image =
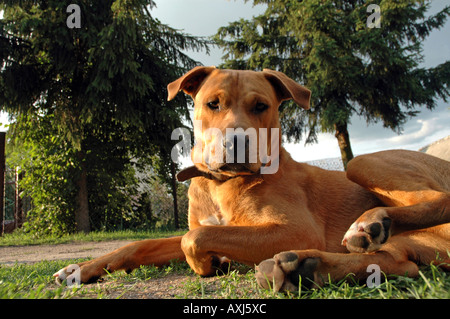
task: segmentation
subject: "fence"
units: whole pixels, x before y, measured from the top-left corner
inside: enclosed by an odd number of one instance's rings
[[[6,167],[5,172],[4,192],[3,207],[4,214],[3,227],[3,233],[10,233],[15,229],[21,227],[24,221],[25,213],[24,201],[21,195],[21,190],[19,184],[23,176],[23,174],[19,172],[19,168],[13,169]]]
[[[5,158],[6,132],[0,132],[0,237],[5,233],[10,233],[15,229],[22,226],[24,219],[24,209],[28,201],[24,201],[21,197],[21,190],[19,186],[19,183],[23,176],[23,174],[19,172],[19,168],[11,169],[6,167]]]

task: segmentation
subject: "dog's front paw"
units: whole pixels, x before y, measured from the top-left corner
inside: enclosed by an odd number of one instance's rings
[[[81,270],[79,265],[75,264],[71,264],[64,268],[53,274],[54,279],[55,277],[55,282],[60,285],[65,281],[66,281],[68,286],[77,285],[81,284]]]
[[[360,253],[377,251],[389,238],[392,221],[389,217],[385,209],[381,208],[376,208],[366,212],[362,215],[354,222],[346,233],[342,241],[342,245],[346,246],[349,251]]]
[[[92,283],[97,281],[101,277],[101,273],[103,273],[103,269],[98,275],[97,272],[93,272],[92,269],[89,269],[88,263],[82,263],[80,264],[72,264],[60,270],[53,274],[53,278],[54,277],[57,284],[62,284],[65,280],[68,286],[79,285],[82,283]]]
[[[310,288],[314,283],[314,274],[320,261],[320,259],[316,257],[308,257],[300,260],[299,255],[294,252],[283,252],[274,256],[273,258],[262,261],[256,268],[256,280],[261,287],[267,289],[272,289],[275,291],[297,291],[300,284],[300,277],[301,279],[301,285]]]

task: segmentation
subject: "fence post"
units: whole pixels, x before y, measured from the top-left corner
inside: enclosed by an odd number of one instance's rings
[[[5,184],[5,154],[6,136],[6,132],[0,132],[0,236],[2,236],[4,231],[4,204]]]
[[[23,211],[22,198],[20,197],[21,193],[20,182],[21,181],[23,177],[23,173],[21,172],[19,167],[16,167],[15,172],[15,199],[14,220],[14,229],[19,228],[22,226],[24,217]]]

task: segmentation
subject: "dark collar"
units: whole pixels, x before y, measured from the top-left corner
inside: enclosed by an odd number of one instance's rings
[[[192,178],[199,177],[204,177],[211,180],[218,181],[226,181],[233,178],[240,176],[240,175],[233,176],[229,176],[218,173],[200,171],[196,166],[190,166],[180,171],[176,176],[177,180],[180,182],[182,182]]]

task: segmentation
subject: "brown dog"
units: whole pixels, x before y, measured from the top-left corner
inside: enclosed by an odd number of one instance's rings
[[[439,256],[442,262],[450,262],[450,163],[418,152],[406,151],[388,151],[357,157],[349,163],[347,173],[330,171],[295,162],[281,146],[281,135],[279,131],[278,107],[283,100],[292,99],[303,108],[309,108],[310,91],[279,72],[267,70],[262,72],[221,70],[210,67],[197,67],[168,86],[169,101],[181,90],[193,97],[195,105],[194,118],[201,122],[201,128],[195,127],[197,143],[192,152],[195,166],[180,172],[179,180],[192,179],[189,191],[189,231],[184,236],[135,242],[102,257],[79,264],[82,282],[90,282],[109,272],[120,269],[129,270],[146,264],[163,265],[174,259],[186,260],[195,272],[201,275],[211,275],[222,262],[229,259],[252,265],[258,264],[256,277],[262,287],[274,286],[275,290],[296,288],[299,283],[299,275],[320,285],[327,279],[338,280],[353,272],[358,279],[368,277],[367,266],[376,263],[385,274],[418,276],[418,263],[432,263]],[[66,279],[69,271],[65,268],[54,274],[60,280]]]

